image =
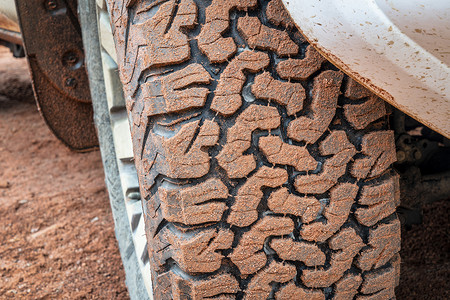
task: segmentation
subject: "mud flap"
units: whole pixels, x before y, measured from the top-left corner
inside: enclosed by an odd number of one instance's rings
[[[77,151],[85,151],[97,148],[98,142],[93,119],[93,112],[87,74],[84,61],[84,54],[80,27],[76,10],[77,4],[75,0],[63,1],[54,0],[42,1],[32,1],[16,0],[16,4],[20,22],[24,45],[31,73],[33,88],[39,109],[47,124],[56,137],[70,148]]]

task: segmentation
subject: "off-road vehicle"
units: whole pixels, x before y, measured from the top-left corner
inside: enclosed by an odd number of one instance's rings
[[[394,299],[400,272],[400,226],[420,222],[421,204],[449,196],[450,76],[450,30],[448,24],[450,5],[441,1],[420,1],[186,0],[3,0],[0,4],[0,40],[18,56],[27,56],[39,110],[56,137],[76,151],[86,151],[100,147],[129,293],[135,299]]]

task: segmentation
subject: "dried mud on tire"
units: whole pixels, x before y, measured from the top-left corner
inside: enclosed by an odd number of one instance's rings
[[[400,224],[394,212],[399,201],[399,177],[390,167],[396,158],[393,132],[388,129],[386,105],[319,55],[295,29],[279,0],[266,1],[246,0],[214,1],[172,0],[149,3],[142,1],[109,1],[119,66],[130,118],[135,159],[144,203],[146,230],[155,299],[201,299],[215,297],[245,299],[350,299],[393,299],[399,276]]]

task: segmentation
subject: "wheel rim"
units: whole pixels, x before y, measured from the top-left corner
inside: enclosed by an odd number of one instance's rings
[[[122,190],[124,200],[133,242],[139,266],[148,295],[152,298],[152,284],[144,222],[142,201],[139,191],[139,185],[137,173],[134,163],[130,127],[126,110],[118,69],[113,37],[110,25],[110,19],[106,4],[103,0],[96,1],[97,16],[102,65],[105,84],[106,96],[108,104],[108,110],[110,117],[117,162]]]

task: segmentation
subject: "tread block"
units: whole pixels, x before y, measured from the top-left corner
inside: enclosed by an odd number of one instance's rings
[[[235,57],[227,66],[221,75],[216,89],[214,95],[210,108],[214,111],[223,115],[229,116],[235,113],[242,106],[242,98],[241,93],[246,80],[246,76],[243,71],[255,73],[263,69],[269,65],[270,61],[269,56],[265,53],[246,50]]]
[[[175,300],[190,299],[195,300],[218,299],[222,300],[229,299],[235,299],[235,295],[240,289],[236,278],[229,274],[223,274],[215,276],[209,279],[196,281],[187,280],[173,274],[174,287],[172,292]]]
[[[222,34],[229,28],[230,20],[230,12],[232,9],[245,10],[255,7],[257,4],[257,0],[230,0],[226,1],[220,0],[213,0],[211,4],[206,8],[205,17],[206,15],[205,23],[202,27],[200,33],[197,37],[199,49],[207,56],[211,63],[222,63],[229,59],[232,55],[236,53],[237,47],[232,37],[223,38]]]
[[[372,94],[368,100],[361,104],[348,104],[344,105],[344,114],[349,123],[356,129],[360,130],[365,128],[371,123],[385,116],[386,114],[386,109],[384,101]]]
[[[177,250],[174,255],[175,260],[177,261],[181,268],[187,272],[194,273],[200,273],[198,272],[206,273],[218,270],[221,266],[223,255],[215,252],[220,249],[224,250],[230,248],[233,241],[234,235],[230,230],[222,229],[216,230],[212,229],[210,230],[206,230],[202,232],[195,237],[179,243],[176,247]]]
[[[365,272],[374,268],[379,268],[385,264],[396,254],[400,251],[400,220],[395,219],[386,224],[380,224],[377,228],[369,230],[369,244],[370,248],[362,251],[357,260],[356,265]]]
[[[163,266],[166,264],[167,260],[173,257],[174,253],[172,245],[176,238],[174,234],[166,228],[162,228],[155,236],[151,236],[149,232],[146,230],[147,242],[147,246],[149,254],[149,259],[152,267],[152,271],[160,273],[165,271]],[[146,227],[148,226],[146,222]]]
[[[312,94],[311,114],[307,116],[302,116],[290,122],[287,129],[288,138],[289,137],[296,141],[304,141],[307,143],[315,143],[326,130],[334,117],[337,104],[337,100],[340,93],[340,87],[343,79],[343,75],[341,72],[328,70],[321,73],[316,77],[314,79]]]
[[[163,214],[161,210],[161,202],[159,198],[159,193],[155,193],[149,200],[144,202],[145,207],[143,217],[144,215],[145,227],[146,231],[147,241],[148,242],[156,235],[158,228],[159,224],[161,224],[164,220]]]
[[[356,209],[355,214],[356,219],[362,224],[366,226],[372,226],[382,219],[394,213],[397,207],[400,203],[400,198],[399,175],[394,175],[378,184],[367,185],[362,188],[361,195],[358,204],[365,205],[368,207],[360,207]]]
[[[154,299],[166,300],[170,300],[174,299],[172,296],[172,291],[174,286],[172,284],[172,280],[173,278],[171,272],[165,272],[158,275],[157,276],[155,272],[152,272],[152,282],[153,286],[157,286],[158,288],[157,289],[153,289],[153,295]]]
[[[144,48],[143,60],[146,64],[143,70],[152,66],[171,65],[180,63],[190,58],[190,49],[188,37],[182,30],[184,28],[193,28],[197,20],[197,6],[193,0],[180,0],[180,2],[172,1],[162,4],[160,8],[153,18],[138,27],[142,26],[140,31],[145,34],[145,42],[151,44]],[[177,15],[173,16],[174,12]]]
[[[328,206],[324,209],[323,216],[327,219],[326,223],[319,221],[304,225],[299,233],[304,240],[323,242],[337,232],[347,219],[355,199],[358,191],[358,187],[356,184],[346,183],[341,183],[330,191],[330,201]]]
[[[252,279],[248,285],[244,299],[249,300],[254,300],[267,299],[270,294],[272,290],[271,282],[275,282],[284,283],[289,281],[296,276],[296,270],[295,266],[283,263],[272,261],[267,267],[257,273]]]
[[[176,135],[170,138],[165,138],[150,131],[142,161],[145,173],[145,179],[148,187],[152,186],[157,175],[162,174],[172,178],[198,178],[204,176],[209,172],[210,164],[210,157],[208,153],[204,148],[213,146],[217,143],[219,135],[219,127],[217,123],[208,119],[200,126],[200,119],[183,125]]]
[[[288,178],[286,170],[279,168],[273,169],[263,165],[257,172],[250,177],[238,191],[233,204],[230,209],[230,214],[227,220],[229,224],[241,227],[249,226],[258,219],[258,214],[257,207],[263,196],[262,187],[268,187],[273,188],[278,187],[287,182]]]
[[[210,200],[217,199],[226,199],[228,196],[228,188],[219,179],[211,178],[204,182],[191,187],[180,189],[171,189],[159,188],[158,192],[161,203],[161,208],[165,219],[170,222],[176,222],[188,225],[194,225],[211,222],[216,222],[220,221],[223,213],[227,207],[225,203],[221,202],[210,202]]]
[[[325,300],[325,294],[320,290],[307,289],[296,286],[294,282],[289,282],[287,285],[282,287],[275,295],[275,300],[294,300],[292,299],[299,300]]]
[[[292,232],[294,228],[294,222],[289,218],[283,217],[265,216],[254,225],[249,231],[244,233],[235,249],[229,256],[231,260],[240,270],[241,274],[246,275],[254,273],[265,266],[267,261],[267,257],[265,253],[261,251],[263,248],[266,238],[273,236],[277,236],[286,235]]]
[[[131,27],[127,41],[123,41],[127,44],[120,70],[121,70],[122,80],[126,83],[130,82],[132,77],[137,77],[141,74],[136,73],[145,70],[151,67],[164,66],[178,64],[187,60],[190,58],[190,47],[188,37],[182,29],[191,28],[196,24],[197,18],[197,6],[193,0],[180,0],[179,4],[176,0],[172,0],[161,4],[154,16],[141,24],[137,24]],[[110,7],[114,7],[114,2],[110,1]],[[126,23],[122,26],[127,26]],[[137,76],[134,76],[135,72]]]
[[[300,175],[295,178],[294,186],[299,193],[324,193],[337,183],[339,178],[346,173],[347,165],[348,163],[356,153],[356,149],[349,141],[345,132],[346,131],[334,131],[320,143],[319,150],[322,156],[334,155],[330,158],[326,159],[322,171],[318,174],[304,175]]]
[[[335,285],[334,290],[335,288],[335,293],[333,299],[334,300],[341,300],[354,299],[354,296],[358,293],[358,289],[362,282],[362,279],[360,275],[352,274],[349,273],[340,279]]]
[[[311,269],[305,269],[302,274],[301,278],[303,283],[308,287],[318,288],[321,287],[327,287],[338,281],[343,276],[345,271],[351,267],[353,259],[364,245],[362,240],[353,228],[344,228],[331,238],[328,244],[331,249],[336,251],[341,250],[338,252],[333,252],[331,255],[330,267],[326,269],[321,268]]]
[[[355,298],[358,300],[389,300],[396,299],[395,296],[395,289],[384,289],[380,291],[370,295],[360,295]]]
[[[199,64],[192,64],[183,69],[164,76],[159,76],[153,80],[142,84],[142,88],[144,96],[144,107],[143,114],[147,117],[167,113],[180,112],[192,108],[202,107],[205,103],[209,90],[208,88],[194,87],[187,87],[194,84],[208,84],[212,79],[208,72]]]
[[[275,52],[279,56],[293,56],[297,54],[299,50],[298,45],[292,41],[287,32],[271,28],[262,24],[258,17],[245,16],[238,19],[237,28],[238,30],[245,39],[249,47],[253,49],[268,50]]]
[[[352,100],[356,100],[371,96],[372,94],[369,90],[365,88],[361,85],[355,80],[351,78],[348,78],[347,84],[345,90],[345,96],[350,99]]]
[[[293,28],[296,26],[295,25],[286,9],[284,7],[281,0],[271,0],[267,6],[266,11],[266,16],[269,22],[274,25],[277,26],[282,26],[286,28]]]
[[[358,179],[362,179],[368,177],[374,177],[383,173],[390,165],[396,161],[395,142],[393,131],[379,131],[365,134],[362,139],[362,153],[367,157],[356,159],[351,168],[351,174]]]
[[[123,10],[125,0],[106,0],[108,4],[110,16],[110,21],[112,25],[114,37],[115,44],[126,45],[133,54],[137,51],[137,48],[132,41],[129,42],[126,34],[129,19],[128,10]],[[129,67],[129,66],[136,62],[137,56],[127,52],[125,47],[115,47],[116,49],[117,61],[120,69],[120,73],[121,79],[128,83],[130,80],[135,68]],[[126,59],[128,55],[133,59],[129,61]],[[124,85],[124,89],[126,88]]]
[[[395,293],[394,288],[399,285],[400,263],[400,256],[397,254],[391,259],[389,267],[372,271],[365,274],[363,280],[360,291],[364,294],[373,294],[366,296],[360,296],[356,299],[372,300],[373,299],[395,299]]]
[[[259,147],[266,157],[269,162],[273,164],[288,165],[292,166],[298,171],[302,171],[315,170],[318,164],[316,160],[311,156],[306,147],[302,147],[288,144],[283,142],[279,136],[264,136],[259,139]]]
[[[300,261],[304,263],[305,265],[310,267],[322,265],[325,263],[326,257],[316,244],[308,243],[304,241],[295,241],[291,238],[275,238],[270,242],[270,246],[278,255],[282,260]]]
[[[306,50],[304,59],[289,59],[282,61],[277,64],[276,70],[279,76],[284,79],[305,80],[309,78],[312,74],[319,70],[322,64],[325,60],[313,47],[309,45]]]
[[[293,115],[303,109],[303,102],[306,97],[305,91],[302,85],[298,83],[285,82],[274,79],[269,72],[264,72],[263,74],[257,75],[251,88],[253,95],[257,98],[275,102],[286,107],[287,115]]]
[[[314,220],[320,211],[321,209],[321,205],[319,201],[314,197],[302,197],[294,195],[289,192],[287,188],[283,187],[271,193],[268,199],[268,205],[269,209],[275,213],[286,214],[290,214],[301,217],[302,223],[308,223]]]
[[[280,116],[277,109],[274,107],[255,105],[250,105],[237,117],[234,125],[227,130],[227,140],[221,151],[216,157],[220,166],[226,171],[229,178],[243,178],[256,168],[256,163],[254,157],[251,155],[243,155],[244,152],[251,147],[252,133],[255,129],[267,130],[277,128],[280,124]]]
[[[221,265],[224,256],[215,251],[227,249],[232,245],[234,234],[230,230],[224,229],[210,229],[197,232],[193,238],[186,238],[180,237],[168,229],[163,229],[151,243],[151,248],[150,253],[153,260],[158,266],[157,270],[161,270],[167,259],[171,258],[175,260],[177,264],[184,272],[191,273],[204,273],[213,272],[219,269]]]

